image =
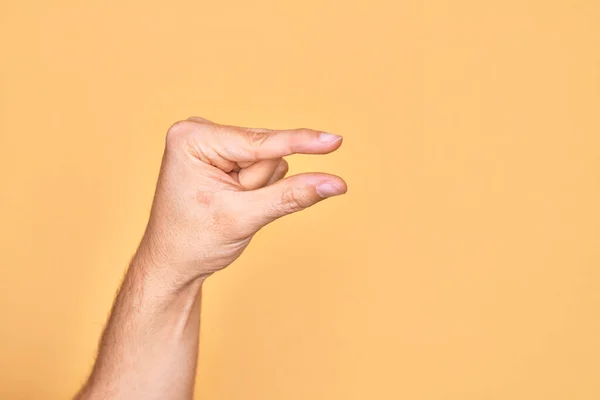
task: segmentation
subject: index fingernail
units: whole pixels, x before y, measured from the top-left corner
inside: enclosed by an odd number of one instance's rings
[[[342,137],[337,135],[331,134],[332,133],[321,132],[319,136],[319,140],[324,143],[333,143],[338,141],[342,139]]]

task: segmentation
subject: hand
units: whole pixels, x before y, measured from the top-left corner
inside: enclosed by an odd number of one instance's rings
[[[144,237],[135,257],[145,259],[146,264],[162,269],[161,278],[179,287],[197,278],[204,278],[232,263],[242,252],[259,229],[275,219],[311,206],[323,199],[345,193],[347,189],[344,181],[337,176],[321,173],[300,174],[283,179],[289,167],[283,157],[296,153],[311,154],[326,154],[338,149],[342,142],[342,137],[308,129],[283,130],[253,129],[216,124],[196,116],[176,123],[168,130],[165,150],[150,218]]]

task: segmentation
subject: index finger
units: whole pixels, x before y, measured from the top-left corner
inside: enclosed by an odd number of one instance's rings
[[[197,120],[190,120],[197,123],[197,129],[193,129],[194,141],[204,147],[210,147],[220,156],[232,162],[254,162],[262,160],[280,158],[294,154],[327,154],[339,148],[342,143],[343,137],[329,133],[305,128],[298,129],[278,130],[251,128],[247,128],[217,124],[209,122],[205,123]]]
[[[339,148],[342,143],[343,137],[325,132],[302,128],[303,129],[281,130],[262,130],[248,129],[244,135],[249,146],[249,150],[254,158],[258,160],[265,159],[279,158],[294,154],[327,154]]]

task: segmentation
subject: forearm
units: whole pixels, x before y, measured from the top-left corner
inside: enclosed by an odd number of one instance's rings
[[[152,265],[138,255],[132,261],[114,304],[110,319],[101,338],[97,362],[88,382],[76,399],[81,400],[109,399],[146,400],[154,399],[187,400],[192,399],[197,359],[202,279],[197,279],[179,289],[169,281],[161,271],[167,272],[167,266]]]

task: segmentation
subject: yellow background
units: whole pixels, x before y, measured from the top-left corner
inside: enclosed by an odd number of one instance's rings
[[[347,178],[350,193],[273,224],[258,235],[242,259],[209,280],[205,289],[197,393],[199,399],[227,400],[366,399],[600,399],[600,4],[597,0],[527,1],[426,0],[322,1],[36,1],[2,0],[0,7],[0,267],[0,399],[67,399],[86,378],[114,292],[144,228],[167,128],[174,121],[196,114],[219,122],[256,127],[310,127],[345,135],[341,151],[328,157],[292,156],[292,172],[324,170]]]

